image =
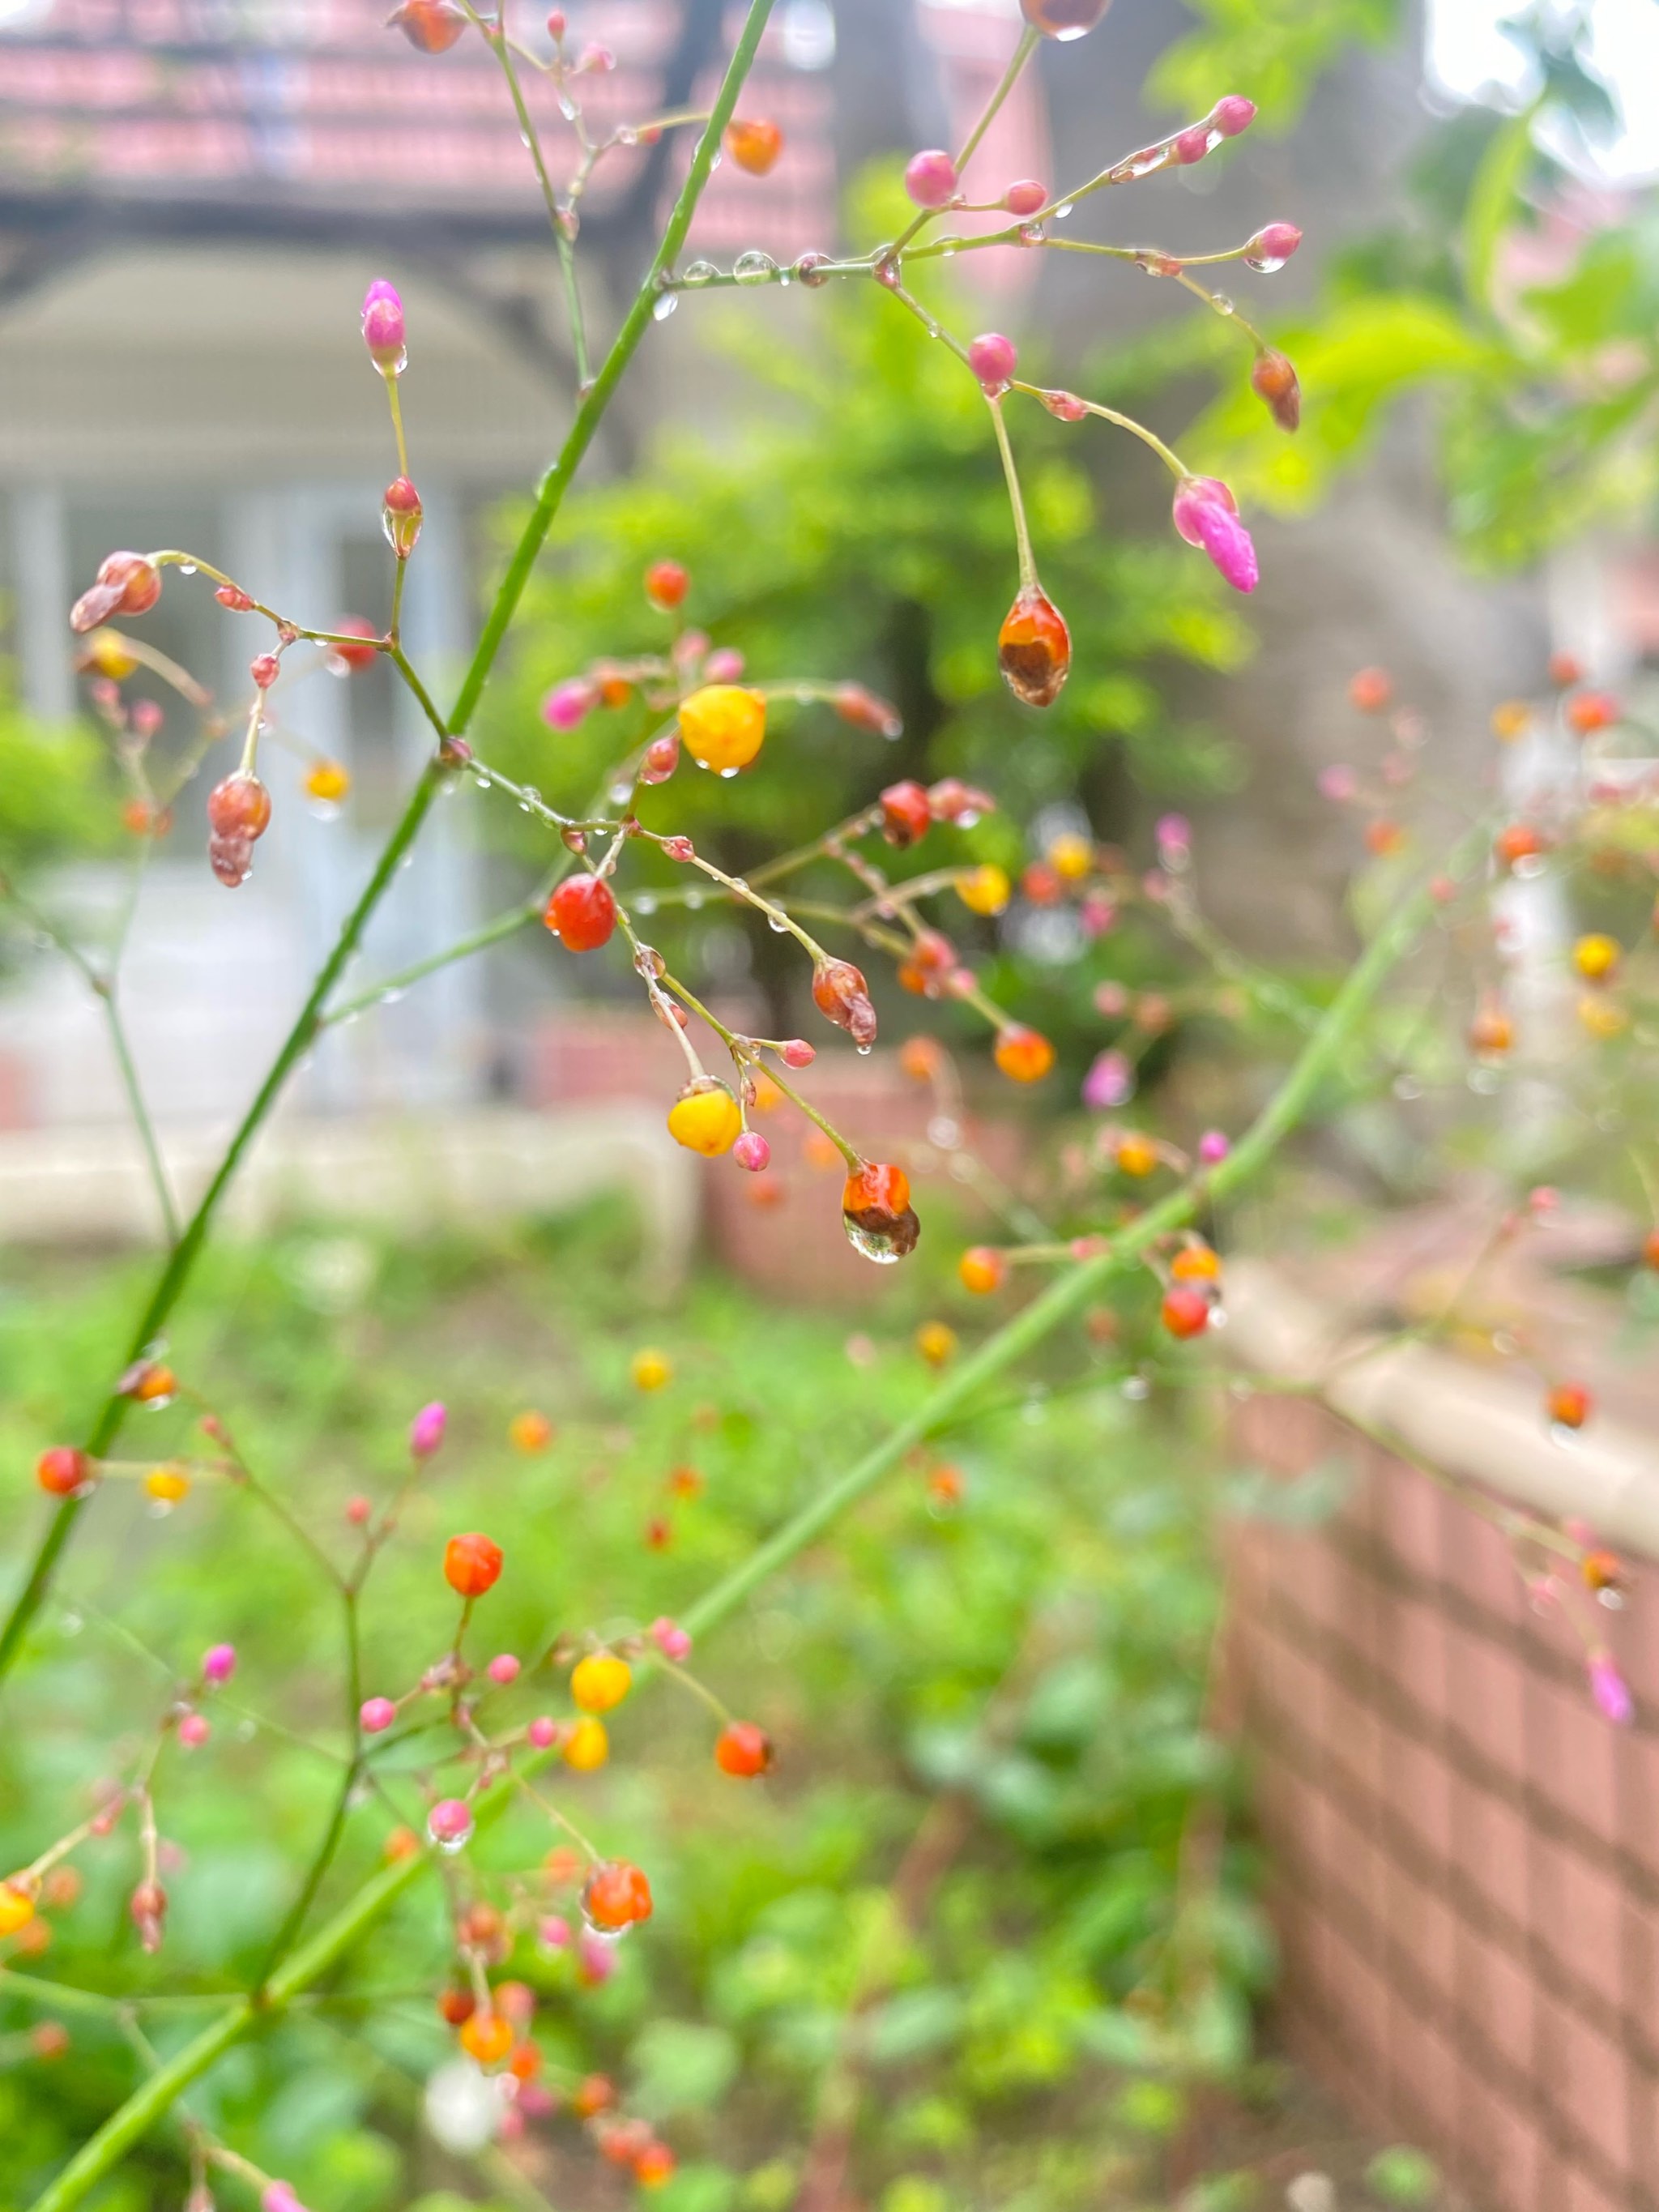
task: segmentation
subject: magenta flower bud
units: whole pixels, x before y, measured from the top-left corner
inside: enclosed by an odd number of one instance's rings
[[[520,1662],[512,1654],[504,1653],[496,1655],[489,1661],[487,1670],[489,1679],[499,1686],[512,1684],[520,1672]]]
[[[1634,1705],[1631,1692],[1613,1658],[1605,1652],[1592,1655],[1587,1665],[1592,1693],[1598,1709],[1606,1719],[1619,1726],[1629,1725],[1634,1718]]]
[[[1358,791],[1358,779],[1354,769],[1349,765],[1336,763],[1321,770],[1316,780],[1317,789],[1324,798],[1336,803],[1345,803],[1352,799]]]
[[[738,1138],[732,1148],[732,1158],[739,1166],[752,1173],[761,1173],[769,1165],[770,1147],[767,1139],[757,1132],[747,1129]]]
[[[544,1948],[554,1952],[563,1950],[569,1946],[572,1933],[569,1923],[562,1915],[548,1915],[540,1921],[538,1930],[538,1941]]]
[[[735,647],[720,647],[710,653],[704,668],[704,678],[709,684],[726,684],[738,682],[743,675],[746,665],[744,654]]]
[[[615,70],[617,64],[615,54],[610,49],[597,42],[590,42],[583,49],[576,64],[577,71],[598,74],[606,74]]]
[[[189,1748],[198,1747],[207,1741],[210,1734],[210,1724],[200,1712],[192,1711],[184,1715],[178,1723],[177,1735],[180,1745]]]
[[[1110,1048],[1099,1053],[1088,1070],[1083,1084],[1081,1096],[1085,1104],[1097,1111],[1113,1110],[1127,1103],[1135,1091],[1135,1078],[1132,1066],[1123,1053]]]
[[[447,1425],[447,1408],[441,1401],[432,1401],[420,1409],[411,1423],[409,1433],[409,1447],[412,1455],[418,1459],[428,1458],[438,1450],[443,1442]]]
[[[526,1731],[527,1739],[533,1747],[539,1749],[548,1749],[557,1741],[558,1725],[553,1719],[546,1716],[539,1716],[531,1720]]]
[[[204,1656],[201,1670],[204,1680],[212,1685],[220,1685],[230,1679],[235,1668],[237,1654],[234,1644],[222,1643],[210,1647]]]
[[[1173,502],[1173,519],[1177,531],[1187,541],[1205,550],[1226,580],[1240,592],[1248,593],[1255,588],[1259,574],[1254,546],[1247,529],[1238,519],[1234,495],[1219,479],[1188,477],[1181,481]]]
[[[1204,1132],[1198,1141],[1197,1152],[1200,1161],[1206,1165],[1216,1165],[1228,1157],[1231,1149],[1231,1141],[1224,1133],[1216,1130]]]
[[[472,1834],[474,1824],[471,1809],[465,1801],[450,1797],[435,1802],[428,1814],[427,1826],[429,1838],[437,1845],[453,1850],[464,1845]]]
[[[1249,127],[1257,112],[1255,104],[1243,95],[1227,95],[1216,103],[1210,119],[1214,127],[1224,137],[1236,137]]]
[[[816,1048],[805,1040],[798,1038],[786,1041],[782,1045],[780,1055],[785,1064],[793,1068],[801,1069],[811,1065],[816,1058]]]
[[[969,367],[988,394],[994,395],[1005,391],[1014,373],[1018,360],[1017,350],[1012,342],[1001,333],[991,332],[980,335],[972,340],[968,349]]]
[[[1011,184],[1003,193],[1002,205],[1007,211],[1019,217],[1031,216],[1048,203],[1048,187],[1037,179],[1022,179]]]
[[[280,673],[280,662],[276,653],[265,653],[256,656],[250,664],[250,676],[256,688],[264,691],[275,684]]]
[[[568,27],[568,20],[565,11],[561,9],[555,9],[550,12],[546,19],[546,27],[550,38],[556,44],[563,39]]]
[[[1191,828],[1187,817],[1178,813],[1169,813],[1159,817],[1155,826],[1155,840],[1161,852],[1184,854],[1190,849]]]
[[[1110,900],[1098,894],[1090,894],[1082,902],[1078,910],[1080,922],[1087,936],[1092,939],[1109,933],[1117,921],[1117,909]]]
[[[262,2194],[260,2200],[260,2212],[306,2212],[306,2209],[289,2184],[283,2180],[276,2180],[270,2183]]]
[[[553,687],[543,700],[540,711],[544,722],[554,730],[568,732],[577,728],[592,708],[595,697],[593,688],[584,679],[573,678],[563,681]]]
[[[370,285],[365,296],[362,313],[362,337],[374,362],[384,376],[400,375],[407,363],[404,310],[398,293],[387,280],[378,280]]]
[[[920,151],[911,158],[904,172],[905,188],[913,203],[920,208],[934,210],[946,207],[957,194],[958,180],[954,163],[949,153],[941,148]]]
[[[382,1695],[366,1699],[359,1709],[359,1724],[364,1733],[373,1735],[383,1732],[394,1723],[397,1711],[394,1702]]]
[[[673,1662],[680,1662],[688,1656],[692,1647],[690,1633],[667,1617],[659,1617],[651,1624],[649,1634],[664,1656]]]
[[[1176,136],[1171,142],[1171,157],[1179,165],[1191,165],[1202,160],[1211,149],[1212,143],[1210,126],[1203,124],[1190,126]]]
[[[1269,274],[1283,266],[1297,251],[1303,237],[1302,230],[1291,222],[1278,222],[1265,226],[1251,240],[1243,255],[1247,265]]]
[[[1070,423],[1085,420],[1089,411],[1086,403],[1079,396],[1068,391],[1059,389],[1041,391],[1039,397],[1043,406],[1055,418]]]

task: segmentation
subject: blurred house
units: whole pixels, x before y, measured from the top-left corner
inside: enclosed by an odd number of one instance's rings
[[[382,1],[0,0],[0,574],[27,699],[52,720],[77,703],[64,611],[112,546],[182,546],[228,569],[266,601],[319,626],[348,611],[385,620],[390,581],[378,499],[395,465],[383,395],[357,344],[356,313],[367,280],[388,274],[405,295],[413,358],[402,394],[427,522],[404,601],[404,639],[442,696],[470,649],[491,503],[532,483],[563,434],[575,379],[545,212],[495,64],[476,36],[429,57],[385,27]],[[383,669],[337,683],[297,650],[270,702],[281,740],[261,753],[280,813],[250,883],[230,898],[206,874],[200,778],[150,869],[128,965],[131,1024],[145,1084],[161,1120],[223,1118],[243,1102],[368,869],[425,744],[417,713]],[[787,149],[766,180],[716,172],[686,252],[725,260],[759,243],[781,260],[836,238],[835,15],[824,0],[781,0],[744,106],[782,125]],[[477,1096],[497,1063],[478,967],[462,963],[423,986],[416,998],[331,1036],[303,1079],[302,1103],[321,1109]],[[712,0],[593,0],[571,7],[571,48],[602,41],[617,64],[580,80],[591,133],[707,102],[741,10]],[[115,1117],[122,1107],[102,1029],[76,975],[46,958],[0,1003],[1,1115],[58,1121]],[[690,155],[690,132],[608,153],[584,205],[582,243],[589,319],[601,337],[614,326]],[[459,936],[493,894],[455,806],[444,809],[371,934],[363,975],[398,969]],[[235,708],[264,628],[216,608],[206,582],[175,577],[142,631]],[[976,106],[1002,64],[1009,10],[997,0],[933,0],[910,16],[899,3],[950,112]],[[337,820],[307,819],[301,785],[313,753],[345,762],[355,792]],[[672,342],[678,404],[732,406],[700,384],[686,340],[667,330],[638,368],[654,405],[668,400],[651,359]],[[1002,118],[1009,161],[1029,172],[1042,145],[1040,97],[1033,85]],[[550,83],[526,70],[527,95],[556,177],[573,143]],[[57,887],[65,911],[113,908],[117,870],[75,871]],[[514,27],[534,52],[551,52],[538,14],[526,9]],[[626,463],[625,416],[589,465]]]

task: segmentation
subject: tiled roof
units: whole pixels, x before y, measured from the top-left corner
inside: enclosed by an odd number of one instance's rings
[[[0,19],[0,222],[68,204],[200,214],[251,209],[314,221],[335,212],[466,220],[485,234],[537,235],[545,221],[497,67],[473,33],[439,57],[419,53],[384,21],[387,0],[25,0],[21,11]],[[744,96],[744,112],[773,118],[785,132],[786,149],[771,175],[758,180],[723,164],[706,192],[690,250],[721,255],[760,244],[779,258],[833,242],[835,181],[827,72],[794,65],[787,11],[781,11]],[[580,97],[592,137],[649,117],[660,100],[663,62],[676,50],[683,10],[671,0],[593,0],[572,9],[573,44],[597,37],[617,56],[615,72],[580,77]],[[939,52],[953,109],[981,98],[1009,50],[1009,9],[996,0],[925,0],[920,20]],[[526,93],[556,179],[572,159],[573,137],[549,81],[525,70]],[[997,127],[1013,173],[1029,173],[1042,143],[1036,95],[1014,100]],[[619,147],[599,166],[587,204],[597,218],[625,191],[644,153]],[[549,52],[539,4],[512,9],[514,33],[533,50]],[[688,156],[689,132],[669,165],[671,179]],[[692,94],[694,106],[713,94],[713,73]]]

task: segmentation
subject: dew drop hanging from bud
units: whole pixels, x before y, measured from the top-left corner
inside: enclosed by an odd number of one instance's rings
[[[1020,589],[998,634],[998,663],[1010,690],[1024,703],[1036,708],[1048,708],[1058,697],[1069,673],[1071,650],[1069,633],[1063,617],[1039,586],[1034,583]]]

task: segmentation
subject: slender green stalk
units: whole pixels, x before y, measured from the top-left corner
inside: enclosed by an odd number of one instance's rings
[[[572,477],[588,448],[618,382],[650,324],[661,286],[688,234],[693,215],[770,15],[774,0],[751,0],[749,13],[656,254],[607,357],[583,398],[561,453],[545,476],[488,617],[450,718],[451,730],[459,736],[467,728],[534,566]]]
[[[181,1234],[181,1224],[156,1133],[144,1097],[119,1008],[115,981],[112,977],[95,987],[117,1062],[133,1124],[140,1139],[169,1245],[176,1245]]]

